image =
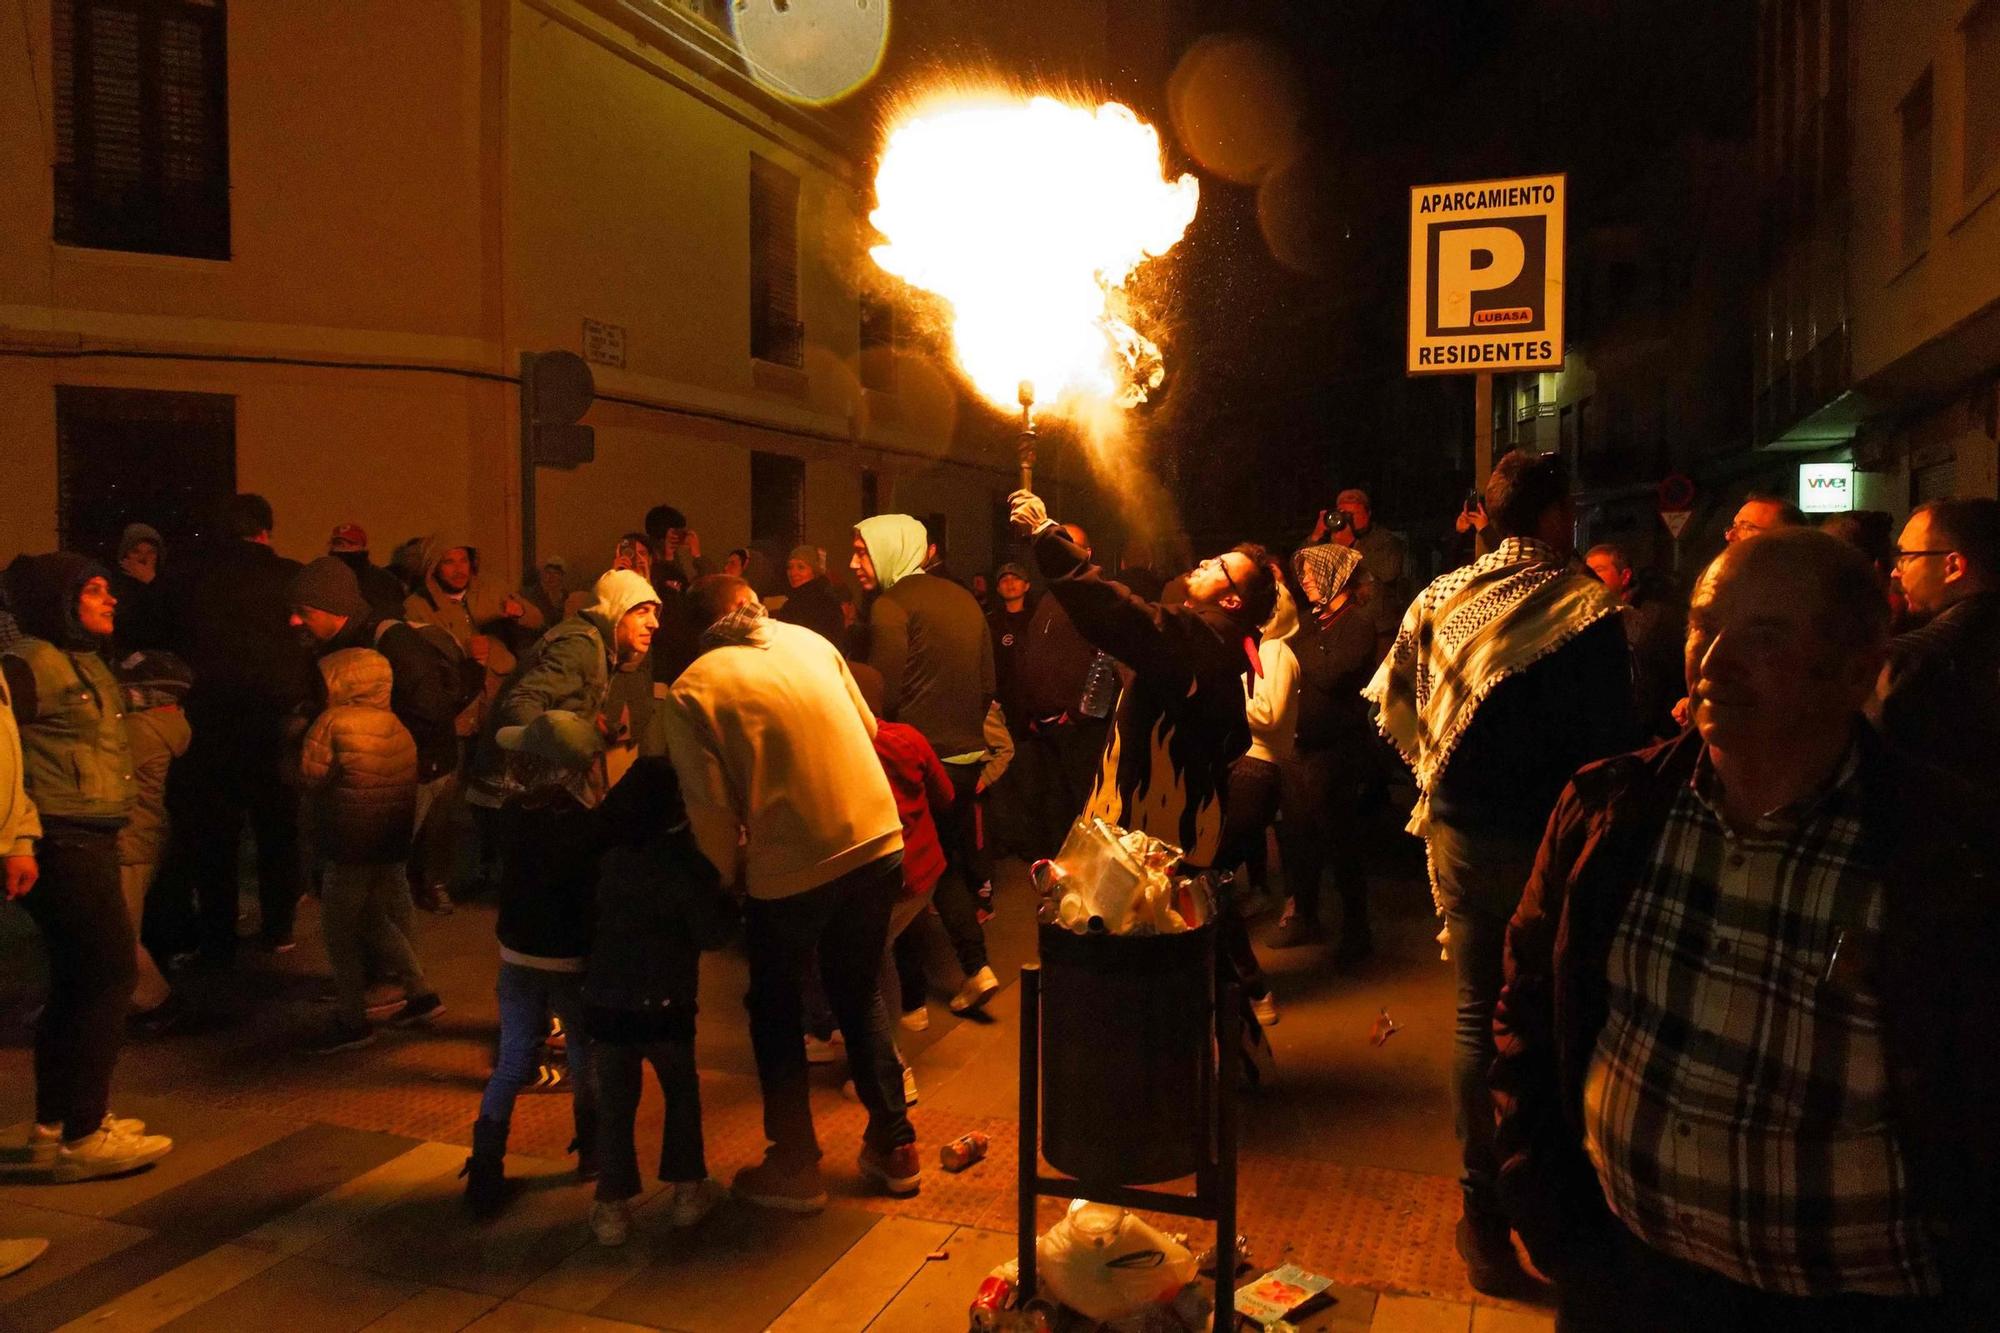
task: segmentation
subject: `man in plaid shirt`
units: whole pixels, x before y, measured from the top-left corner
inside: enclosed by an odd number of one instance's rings
[[[1992,926],[2000,819],[1970,787],[1887,749],[1860,721],[1887,642],[1887,611],[1867,560],[1827,535],[1799,530],[1734,545],[1704,573],[1693,600],[1685,660],[1696,731],[1664,746],[1583,769],[1558,804],[1509,935],[1507,980],[1496,1021],[1501,1193],[1535,1260],[1559,1282],[1561,1330],[2000,1328],[1995,1273],[2000,1246],[2000,1145],[1989,1123],[2000,1104],[2000,953]]]

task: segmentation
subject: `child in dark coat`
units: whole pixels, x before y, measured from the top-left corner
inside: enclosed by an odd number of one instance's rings
[[[596,1110],[588,1037],[581,1029],[585,963],[589,950],[600,835],[598,806],[603,794],[604,740],[595,721],[575,712],[550,709],[523,725],[498,728],[496,736],[513,792],[500,812],[501,902],[496,930],[501,956],[496,986],[500,1018],[499,1050],[474,1128],[474,1151],[465,1168],[467,1202],[477,1215],[492,1216],[506,1203],[503,1161],[516,1097],[538,1074],[538,1057],[553,1014],[565,1028],[579,1175],[588,1180],[595,1174]]]
[[[603,852],[598,864],[596,922],[584,986],[584,1024],[593,1045],[599,1107],[599,1175],[590,1225],[600,1245],[619,1246],[630,1236],[630,1201],[641,1189],[633,1132],[646,1063],[651,1063],[664,1095],[665,1111],[659,1178],[673,1186],[667,1219],[672,1227],[693,1227],[728,1193],[706,1170],[694,1044],[700,953],[724,942],[736,907],[692,837],[674,769],[666,758],[641,758],[612,791],[599,811]]]

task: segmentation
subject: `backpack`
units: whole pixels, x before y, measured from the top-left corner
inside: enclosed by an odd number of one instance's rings
[[[468,657],[455,638],[443,626],[400,620],[383,619],[375,625],[372,644],[379,650],[382,638],[391,629],[400,625],[408,627],[438,655],[454,687],[453,696],[454,709],[462,711],[480,698],[484,690],[486,674],[485,668]]]

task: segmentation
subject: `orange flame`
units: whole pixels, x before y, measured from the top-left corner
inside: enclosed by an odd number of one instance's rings
[[[1016,410],[1020,384],[1031,383],[1039,407],[1078,415],[1111,404],[1131,407],[1162,382],[1164,371],[1157,345],[1132,325],[1123,286],[1141,264],[1176,245],[1195,215],[1199,189],[1193,176],[1164,179],[1158,133],[1121,104],[1088,107],[1051,98],[953,92],[932,98],[908,110],[887,135],[876,177],[876,206],[870,220],[886,241],[870,250],[877,266],[948,303],[954,356],[977,392],[1003,411]]]

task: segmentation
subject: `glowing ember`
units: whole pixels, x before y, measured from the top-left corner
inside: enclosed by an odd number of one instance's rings
[[[1123,285],[1143,261],[1164,253],[1180,240],[1196,211],[1199,187],[1192,176],[1164,180],[1156,131],[1120,104],[1087,107],[1055,100],[953,95],[915,107],[891,128],[881,155],[872,224],[888,241],[870,251],[879,266],[948,303],[955,357],[978,392],[1002,410],[1016,410],[1022,381],[1032,383],[1039,405],[1057,409],[1109,402],[1130,406],[1160,384],[1163,373],[1157,346],[1131,325]]]

